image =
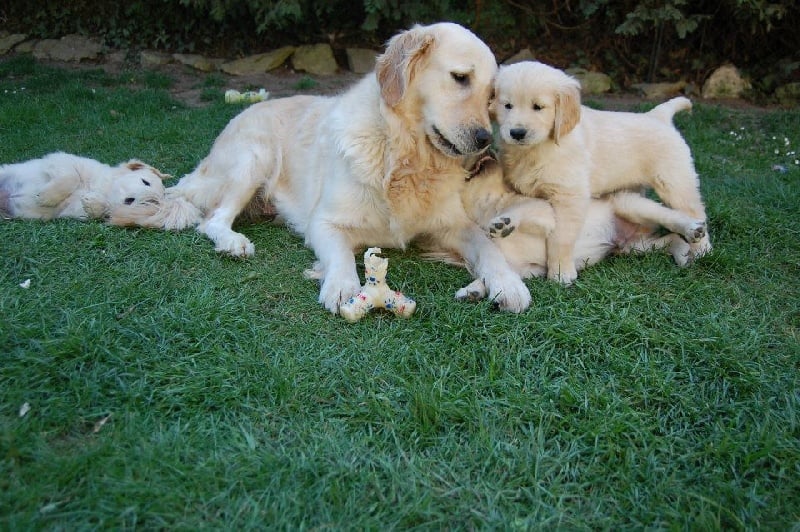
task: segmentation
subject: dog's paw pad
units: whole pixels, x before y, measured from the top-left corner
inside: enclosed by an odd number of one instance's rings
[[[516,226],[512,224],[511,218],[506,216],[496,217],[491,220],[489,224],[488,231],[490,238],[504,238],[510,235],[515,230]]]

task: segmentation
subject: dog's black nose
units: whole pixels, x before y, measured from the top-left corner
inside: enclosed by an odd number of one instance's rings
[[[480,128],[475,131],[474,139],[477,145],[480,149],[487,147],[491,143],[492,137],[491,132],[484,128]]]
[[[527,130],[523,128],[514,128],[509,131],[511,137],[515,140],[519,141],[525,138],[526,134],[527,134]]]

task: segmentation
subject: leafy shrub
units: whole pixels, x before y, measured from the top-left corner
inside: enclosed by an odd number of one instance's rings
[[[113,47],[144,47],[175,51],[193,51],[228,56],[257,52],[283,45],[328,41],[335,46],[350,44],[380,46],[391,34],[413,23],[449,20],[470,26],[491,45],[501,59],[526,46],[533,48],[538,56],[561,66],[578,65],[620,72],[633,79],[681,76],[703,78],[708,70],[727,60],[758,75],[766,75],[774,64],[797,64],[800,45],[800,7],[795,0],[509,0],[329,0],[135,0],[127,3],[98,0],[77,0],[67,3],[49,2],[33,7],[29,0],[6,0],[0,16],[8,30],[27,32],[39,37],[58,37],[72,32],[102,36]],[[796,68],[780,76],[798,77]]]

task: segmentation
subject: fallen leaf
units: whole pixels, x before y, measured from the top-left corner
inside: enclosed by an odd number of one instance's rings
[[[93,433],[98,433],[106,423],[110,420],[112,414],[108,414],[108,415],[102,418],[94,424]]]

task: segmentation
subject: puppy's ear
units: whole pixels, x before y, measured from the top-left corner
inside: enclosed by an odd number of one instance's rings
[[[157,176],[162,179],[168,179],[173,177],[172,175],[166,174],[151,166],[137,159],[132,159],[123,165],[127,168],[132,171],[147,169],[153,172]]]
[[[125,165],[129,170],[134,171],[142,169],[149,166],[145,163],[136,159],[130,159]]]
[[[497,115],[497,104],[496,91],[496,87],[493,87],[489,98],[488,105],[489,112],[491,120],[495,120]]]
[[[393,37],[388,43],[386,51],[376,59],[376,74],[383,99],[391,107],[396,106],[402,99],[409,85],[413,79],[417,66],[426,55],[434,41],[434,36],[421,26],[416,26]]]
[[[581,107],[580,86],[579,82],[571,79],[571,83],[563,87],[556,95],[554,128],[553,135],[555,143],[558,144],[561,137],[566,135],[574,129],[580,120]]]

